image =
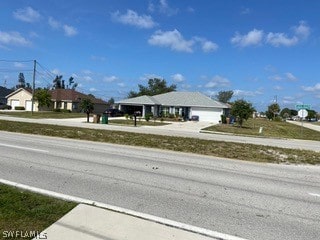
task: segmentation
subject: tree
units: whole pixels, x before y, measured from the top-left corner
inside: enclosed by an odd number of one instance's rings
[[[62,86],[62,80],[63,82],[62,77],[64,76],[60,75],[59,76],[57,75],[53,81],[53,89],[63,89]]]
[[[68,88],[67,89],[71,88],[71,89],[75,90],[78,85],[77,83],[74,83],[74,78],[72,77],[70,77],[68,81],[68,85],[66,87],[65,83],[66,81],[62,79],[64,77],[61,75],[57,75],[55,79],[53,81],[53,89],[64,89]]]
[[[267,116],[272,116],[272,119],[275,119],[276,115],[279,114],[280,110],[280,107],[278,103],[274,103],[268,106]]]
[[[230,91],[219,91],[219,93],[217,95],[217,100],[220,102],[224,103],[228,103],[232,97],[234,93],[231,89]]]
[[[91,99],[87,98],[83,99],[80,103],[80,109],[86,113],[87,115],[87,122],[89,122],[89,118],[90,114],[94,109],[94,103],[92,103]]]
[[[311,120],[312,119],[317,117],[317,112],[314,110],[307,110],[308,112],[308,116],[306,117],[310,122]]]
[[[23,73],[19,73],[18,80],[18,84],[16,85],[16,89],[23,88],[27,87],[26,86],[25,78]]]
[[[292,117],[291,112],[292,111],[288,108],[285,108],[281,110],[280,115],[282,118],[288,118]]]
[[[174,84],[167,86],[167,84],[166,80],[162,79],[154,78],[148,80],[148,86],[144,86],[140,84],[138,85],[139,89],[139,91],[138,92],[130,91],[128,95],[128,98],[131,98],[145,95],[150,96],[152,96],[164,93],[171,92],[176,90],[176,85]]]
[[[231,113],[233,116],[237,117],[240,127],[242,127],[243,123],[244,120],[248,120],[248,118],[252,116],[255,110],[250,102],[248,102],[244,100],[237,100],[232,104]]]
[[[50,107],[51,103],[51,96],[48,90],[49,89],[37,89],[34,95],[36,101],[37,99],[38,103],[38,107],[39,109],[43,107]]]
[[[114,98],[111,97],[107,102],[108,107],[109,106],[112,106],[115,102]]]

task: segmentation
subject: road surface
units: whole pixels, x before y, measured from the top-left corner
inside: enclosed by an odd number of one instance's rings
[[[1,132],[0,147],[0,177],[4,179],[62,193],[93,200],[205,228],[216,231],[246,238],[263,240],[268,239],[319,239],[320,233],[320,166],[303,166],[264,164],[227,160],[198,155],[92,142]]]

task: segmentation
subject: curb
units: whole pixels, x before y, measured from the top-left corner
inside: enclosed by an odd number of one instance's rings
[[[242,238],[210,230],[186,224],[171,220],[163,218],[148,214],[146,214],[131,210],[111,205],[82,198],[72,196],[38,188],[18,183],[10,181],[4,179],[0,179],[0,183],[22,189],[48,196],[56,198],[63,200],[95,206],[116,212],[128,215],[153,222],[171,227],[191,232],[213,238],[219,240],[246,240]]]

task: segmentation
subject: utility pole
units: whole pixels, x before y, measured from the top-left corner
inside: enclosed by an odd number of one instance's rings
[[[36,69],[36,60],[34,60],[33,76],[32,89],[32,100],[31,113],[33,116],[34,106],[34,99],[35,89],[35,85]]]

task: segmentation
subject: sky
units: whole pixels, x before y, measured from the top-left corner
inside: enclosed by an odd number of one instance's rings
[[[286,107],[294,109],[297,104],[310,104],[312,109],[320,112],[320,1],[290,0],[138,0],[45,0],[1,0],[0,5],[0,85],[10,88],[17,84],[19,72],[24,73],[27,82],[32,82],[34,60],[36,60],[36,87],[49,87],[56,75],[62,75],[66,82],[72,76],[78,85],[78,91],[107,100],[113,98],[117,100],[125,99],[131,90],[138,91],[138,84],[147,85],[148,79],[153,78],[165,79],[169,85],[177,84],[177,91],[197,91],[214,98],[219,91],[234,90],[233,100],[244,99],[252,103],[258,111],[266,111],[270,104],[277,102],[282,109]]]

